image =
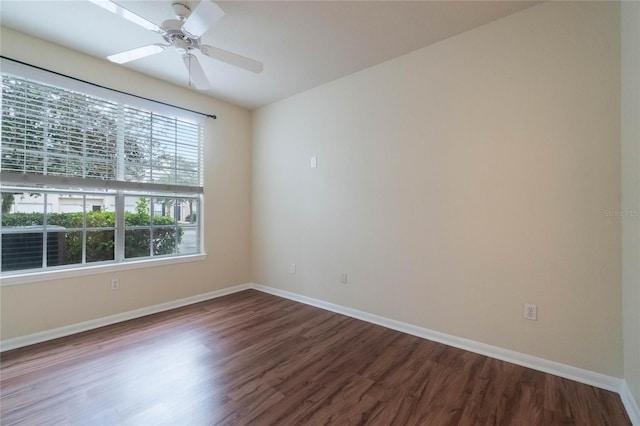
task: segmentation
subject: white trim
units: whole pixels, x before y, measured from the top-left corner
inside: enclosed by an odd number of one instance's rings
[[[621,388],[619,392],[623,403],[630,418],[632,425],[636,426],[640,426],[640,408],[637,403],[635,399],[628,386],[627,382],[623,380]]]
[[[73,192],[83,193],[81,189],[94,190],[103,195],[119,190],[128,192],[135,195],[143,195],[176,196],[194,198],[199,194],[203,193],[203,187],[178,184],[169,184],[114,180],[67,176],[41,175],[12,171],[0,171],[0,179],[4,187],[8,189],[15,185],[25,191],[32,189],[36,192],[64,192],[70,188]]]
[[[14,349],[74,334],[121,322],[173,309],[243,291],[250,288],[249,283],[235,286],[213,291],[206,293],[134,310],[57,328],[28,335],[0,341],[0,352]]]
[[[620,392],[623,380],[618,378],[540,358],[463,338],[458,337],[373,314],[316,299],[286,291],[258,284],[252,283],[249,287],[260,291],[338,313],[395,330],[458,348],[522,366],[615,392]]]
[[[22,273],[14,275],[0,276],[0,286],[6,286],[24,284],[59,279],[71,278],[98,274],[118,272],[128,270],[151,268],[168,265],[206,260],[207,254],[196,254],[194,255],[189,255],[166,257],[160,257],[142,260],[120,262],[88,266],[84,263],[81,267],[42,271],[30,273]]]

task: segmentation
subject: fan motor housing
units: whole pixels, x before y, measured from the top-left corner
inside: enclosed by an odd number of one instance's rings
[[[171,19],[163,22],[161,26],[164,33],[162,34],[163,38],[179,52],[184,53],[191,49],[195,49],[199,48],[199,38],[192,38],[190,37],[182,31],[183,21],[176,19]]]

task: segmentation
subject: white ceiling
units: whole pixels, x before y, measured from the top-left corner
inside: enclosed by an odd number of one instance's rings
[[[226,13],[202,38],[204,43],[256,59],[264,63],[264,72],[256,74],[199,55],[200,60],[212,85],[207,94],[251,109],[262,106],[412,51],[516,12],[538,3],[534,1],[222,1],[216,2]],[[125,20],[87,1],[44,1],[0,0],[0,16],[2,25],[99,58],[129,49],[162,41],[160,36]],[[162,53],[123,65],[142,73],[188,87],[188,76],[179,54],[170,49]],[[137,0],[121,0],[117,3],[157,24],[173,17],[170,0],[141,1]],[[198,1],[184,1],[194,8]]]

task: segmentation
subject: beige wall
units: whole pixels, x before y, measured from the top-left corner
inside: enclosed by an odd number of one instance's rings
[[[2,28],[1,37],[2,55],[118,89],[198,110],[218,114],[218,120],[208,122],[208,134],[205,146],[205,248],[208,255],[208,260],[160,267],[1,287],[1,339],[6,339],[124,312],[247,282],[250,278],[250,113],[246,110],[161,81],[152,79],[119,66]],[[118,291],[110,291],[109,280],[116,276],[120,278],[122,288]]]
[[[623,2],[621,10],[622,102],[621,140],[622,152],[622,210],[632,212],[622,218],[623,252],[623,283],[624,377],[638,405],[640,406],[640,217],[636,215],[640,210],[640,2]]]
[[[623,375],[621,308],[621,220],[604,213],[620,209],[620,126],[619,5],[615,3],[548,2],[253,112],[253,281],[470,339],[618,377]],[[525,301],[538,304],[538,322],[521,318]],[[309,168],[309,157],[317,155],[319,168]],[[340,272],[348,272],[349,284],[340,284]],[[289,274],[289,264],[297,263],[297,274]]]

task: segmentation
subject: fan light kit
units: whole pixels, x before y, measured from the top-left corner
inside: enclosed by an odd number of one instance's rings
[[[209,82],[203,69],[194,52],[198,51],[206,56],[255,73],[260,73],[264,67],[261,62],[221,49],[201,43],[201,36],[216,22],[224,16],[224,12],[217,4],[207,0],[201,0],[193,11],[186,3],[174,2],[171,6],[176,18],[165,20],[159,27],[138,15],[109,0],[88,0],[107,10],[144,28],[160,34],[167,44],[158,43],[140,47],[106,57],[111,61],[121,64],[162,52],[172,47],[183,56],[183,61],[189,73],[190,80],[197,89],[204,90],[209,88]]]

